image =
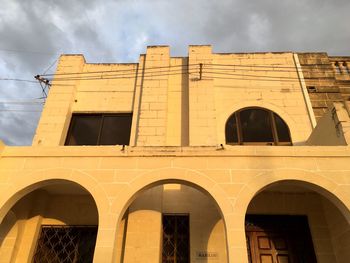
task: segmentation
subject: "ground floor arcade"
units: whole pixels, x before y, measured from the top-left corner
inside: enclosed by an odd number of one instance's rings
[[[0,262],[58,262],[63,257],[70,262],[88,261],[101,262],[234,262],[242,263],[254,262],[292,262],[345,263],[350,257],[350,225],[349,206],[350,174],[342,160],[332,159],[334,167],[326,171],[319,166],[317,172],[298,169],[300,159],[293,157],[295,168],[278,168],[272,157],[264,160],[270,162],[260,169],[256,167],[259,157],[242,167],[242,159],[237,157],[211,158],[206,157],[184,158],[140,157],[124,158],[122,163],[115,158],[107,163],[100,157],[97,168],[92,166],[93,157],[75,163],[76,167],[66,167],[35,169],[30,168],[32,159],[28,157],[24,164],[15,166],[9,158],[1,159],[0,164],[6,159],[7,165],[0,173],[6,183],[0,192],[0,214],[2,221],[0,227]],[[137,168],[132,168],[132,163],[136,160]],[[21,163],[21,158],[16,158],[17,163]],[[285,164],[289,158],[283,158]],[[248,169],[250,165],[256,168]]]

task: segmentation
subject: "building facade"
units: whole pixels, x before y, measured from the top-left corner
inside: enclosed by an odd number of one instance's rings
[[[32,145],[24,147],[0,145],[0,262],[142,262],[187,263],[218,262],[223,263],[290,262],[347,263],[350,257],[350,119],[349,115],[350,79],[350,57],[331,57],[324,53],[294,53],[290,52],[229,54],[212,53],[211,46],[189,46],[188,57],[171,57],[167,46],[150,46],[135,64],[87,64],[82,55],[61,55],[55,75],[43,78],[52,78],[50,90]]]

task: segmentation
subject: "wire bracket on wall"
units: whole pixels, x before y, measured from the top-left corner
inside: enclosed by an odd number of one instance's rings
[[[48,79],[41,77],[43,76],[37,75],[33,77],[37,80],[38,80],[41,87],[42,88],[43,98],[47,98],[47,94],[49,89],[51,85],[50,81]]]
[[[203,63],[200,63],[199,66],[199,79],[197,80],[202,80],[203,68]]]

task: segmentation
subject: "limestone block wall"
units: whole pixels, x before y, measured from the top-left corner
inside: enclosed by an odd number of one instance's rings
[[[298,53],[299,58],[309,95],[316,119],[319,120],[328,109],[330,107],[332,107],[334,102],[343,102],[344,98],[335,77],[335,73],[331,63],[330,59],[326,53]]]
[[[328,200],[324,198],[323,201],[323,205],[325,213],[325,218],[327,219],[329,232],[330,233],[334,251],[336,258],[336,262],[343,263],[347,262],[350,257],[350,228],[349,224],[346,219]]]
[[[288,125],[291,133],[292,140],[295,145],[303,144],[312,131],[312,126],[303,94],[295,62],[293,57],[293,53],[255,53],[253,54],[213,54],[212,76],[216,93],[216,115],[218,128],[217,132],[219,144],[225,142],[224,136],[225,122],[232,113],[242,108],[255,106],[267,108],[277,113]]]
[[[213,61],[212,49],[211,46],[190,46],[189,51],[189,126],[190,145],[196,146],[211,145],[215,145],[218,143],[216,133],[217,118],[215,100],[216,92],[214,88],[212,76],[210,72],[210,68]]]
[[[118,250],[123,251],[118,253],[122,254],[120,262],[157,262],[161,260],[162,252],[162,214],[184,214],[189,216],[190,223],[189,227],[190,247],[190,254],[191,262],[203,262],[203,259],[197,254],[206,251],[217,254],[216,256],[208,259],[208,262],[227,262],[225,227],[221,216],[214,201],[208,196],[194,188],[179,184],[165,184],[146,190],[139,195],[129,207],[120,224],[124,231],[120,231]]]
[[[72,108],[72,112],[94,112],[113,113],[126,112],[128,113],[133,111],[133,103],[135,88],[136,76],[138,68],[138,64],[89,64],[85,63],[80,74],[81,75],[72,75],[81,78],[81,80],[77,81],[75,99]]]
[[[348,56],[331,56],[333,57],[329,57],[330,62],[335,73],[335,78],[341,94],[343,98],[345,101],[349,101],[350,97],[350,87],[349,83],[350,77],[350,57]]]
[[[141,146],[148,145],[158,146],[165,145],[166,139],[167,112],[168,86],[169,72],[170,60],[169,47],[160,47],[156,46],[154,47],[149,47],[146,53],[141,81],[142,83],[140,95],[140,107],[138,115],[137,137],[136,144]]]
[[[315,111],[316,103],[311,94],[303,94],[302,80],[307,84],[308,71],[302,70],[306,75],[303,80],[293,53],[267,53],[223,54],[213,53],[211,46],[189,46],[188,57],[170,57],[170,50],[168,46],[149,46],[145,54],[141,55],[138,63],[122,64],[96,64],[86,63],[83,55],[65,55],[61,56],[34,140],[32,145],[55,146],[64,144],[72,114],[77,113],[133,113],[130,146],[213,146],[225,143],[225,123],[232,113],[244,107],[263,107],[276,112],[290,127],[293,145],[303,145],[311,133],[313,126],[308,105],[310,97]],[[299,55],[303,67],[310,66],[310,58],[304,59],[304,55]],[[318,77],[328,76],[326,72],[316,72]],[[327,87],[335,89],[335,82],[329,82]],[[337,96],[333,91],[326,96]],[[318,87],[317,97],[320,93],[322,89]],[[336,100],[329,97],[330,102]],[[321,107],[328,106],[328,102]]]
[[[64,144],[66,133],[68,129],[72,112],[72,108],[76,94],[76,87],[78,80],[74,79],[68,79],[66,77],[56,82],[54,80],[50,89],[48,98],[46,100],[43,110],[36,132],[34,136],[32,145],[49,146],[56,146]],[[85,63],[85,58],[81,55],[73,55],[69,56],[62,56],[60,57],[56,72],[56,78],[58,74],[68,74],[82,71]]]
[[[126,216],[128,220],[121,223],[124,224],[122,243],[118,245],[124,255],[120,258],[120,262],[150,262],[159,262],[161,258],[161,250],[160,250],[162,239],[161,232],[162,234],[162,187],[158,186],[143,193],[132,203],[128,209]]]
[[[99,228],[94,258],[95,262],[111,262],[117,258],[118,241],[123,227],[119,227],[125,213],[135,199],[141,194],[143,190],[152,186],[159,186],[165,183],[177,183],[198,189],[214,199],[223,218],[227,245],[228,262],[247,263],[247,253],[245,239],[244,220],[248,206],[256,194],[272,184],[297,182],[309,190],[325,197],[345,219],[341,232],[346,233],[350,220],[350,184],[349,149],[345,146],[328,146],[318,147],[302,146],[298,147],[238,146],[226,147],[225,150],[217,151],[215,147],[186,147],[179,149],[163,147],[155,148],[131,147],[122,152],[113,146],[87,147],[5,147],[2,151],[0,161],[0,218],[3,219],[7,214],[11,218],[9,212],[20,199],[36,189],[46,189],[49,184],[54,188],[59,183],[75,182],[85,188],[95,201],[98,212],[98,220]],[[44,217],[35,217],[23,221],[27,232],[22,235],[28,244],[36,243],[35,232]],[[329,230],[331,237],[335,237],[336,242],[345,242],[345,248],[348,244],[347,234],[337,236]],[[335,256],[342,259],[348,254],[342,250]],[[286,205],[284,212],[293,213],[293,207]],[[63,210],[74,216],[73,210],[59,206]],[[155,235],[148,240],[158,242],[160,238]],[[14,232],[9,231],[8,242],[14,237]],[[159,222],[160,214],[152,213],[158,219],[153,221]],[[15,251],[7,248],[4,250],[11,254]],[[327,222],[335,227],[337,223]],[[31,254],[27,251],[22,257]],[[7,253],[5,258],[11,257]]]
[[[188,58],[170,58],[170,65],[172,68],[169,72],[168,98],[167,101],[167,116],[166,139],[166,145],[171,146],[189,146],[189,73]]]

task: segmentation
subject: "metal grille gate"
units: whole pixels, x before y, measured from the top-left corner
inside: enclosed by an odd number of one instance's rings
[[[93,261],[93,257],[97,232],[97,226],[54,226],[42,225],[41,232],[33,259],[33,263],[87,263]]]
[[[163,215],[163,242],[162,263],[189,263],[189,215]]]

